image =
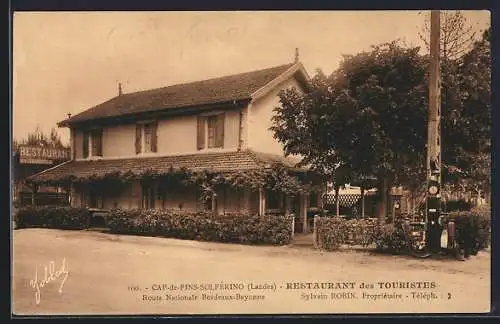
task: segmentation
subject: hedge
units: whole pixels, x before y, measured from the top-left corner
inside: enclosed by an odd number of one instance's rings
[[[107,225],[112,233],[157,236],[204,241],[224,242],[250,244],[261,244],[284,245],[290,243],[292,236],[292,218],[287,216],[258,216],[235,214],[228,216],[215,216],[207,212],[190,213],[178,210],[158,210],[154,209],[146,210],[137,209],[131,210],[114,209],[109,212],[107,219]]]
[[[402,227],[402,219],[395,220],[395,225],[380,225],[377,219],[351,220],[347,220],[341,217],[319,217],[316,222],[316,242],[320,248],[328,251],[337,250],[343,245],[359,245],[366,247],[373,245],[379,250],[395,254],[403,253],[407,251],[407,245]],[[473,254],[480,250],[487,248],[491,241],[491,213],[489,208],[485,207],[474,208],[470,211],[464,211],[449,213],[446,220],[451,219],[455,221],[457,232],[457,242],[460,249],[464,248],[466,240],[470,240]]]
[[[470,211],[462,212],[464,211],[449,213],[447,217],[455,221],[457,232],[457,241],[460,248],[463,249],[467,240],[470,241],[473,255],[478,251],[489,247],[491,240],[491,214],[490,209],[482,207],[484,208],[474,208]]]
[[[347,220],[341,217],[319,217],[316,221],[316,234],[317,242],[321,248],[329,251],[338,249],[342,245],[346,244],[351,245],[361,245],[366,247],[375,242],[379,230],[378,219],[351,220]]]
[[[17,212],[14,216],[14,220],[16,224],[16,228],[28,228],[32,227],[62,229],[83,229],[88,227],[91,215],[87,208],[76,208],[60,206],[28,206],[20,209]]]

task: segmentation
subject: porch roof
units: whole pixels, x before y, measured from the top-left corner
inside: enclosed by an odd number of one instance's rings
[[[43,171],[28,178],[32,182],[38,183],[63,181],[69,177],[80,178],[104,178],[107,174],[122,173],[131,173],[138,176],[148,171],[152,171],[157,173],[168,172],[173,169],[174,170],[186,169],[195,172],[205,171],[220,172],[229,172],[255,170],[261,169],[269,167],[273,164],[279,164],[292,171],[301,172],[307,171],[307,168],[299,168],[295,165],[300,161],[295,158],[287,157],[248,150],[214,153],[206,153],[183,155],[151,157],[144,157],[117,159],[81,160],[72,160]]]

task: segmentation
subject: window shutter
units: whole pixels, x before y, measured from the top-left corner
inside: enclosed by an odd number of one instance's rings
[[[99,129],[98,131],[97,138],[98,138],[97,153],[98,156],[103,156],[103,129]]]
[[[70,134],[71,140],[71,159],[74,160],[76,159],[76,139],[75,137],[76,133],[74,128],[71,128]]]
[[[83,158],[87,158],[89,155],[89,132],[85,131],[83,133]]]
[[[102,138],[103,130],[101,129],[96,129],[91,132],[92,144],[92,156],[102,156]]]
[[[136,126],[135,149],[136,153],[137,154],[141,153],[142,150],[141,146],[142,142],[142,125],[138,124]]]
[[[197,149],[199,150],[204,149],[205,145],[205,122],[206,118],[203,116],[198,116],[197,136]]]
[[[217,119],[216,133],[215,146],[218,147],[223,148],[224,140],[224,123],[225,115],[224,113],[219,115],[218,114]]]
[[[159,123],[155,122],[151,125],[151,152],[157,152],[157,134],[158,124]]]

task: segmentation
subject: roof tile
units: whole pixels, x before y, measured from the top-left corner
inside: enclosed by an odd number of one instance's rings
[[[32,176],[28,179],[37,182],[54,181],[58,181],[62,180],[70,175],[80,178],[96,177],[97,178],[103,177],[107,174],[118,172],[124,173],[129,172],[139,175],[149,170],[160,173],[165,172],[171,169],[179,169],[184,168],[196,172],[204,171],[223,172],[232,172],[242,170],[254,170],[267,167],[269,164],[278,163],[288,168],[295,168],[296,161],[292,159],[281,156],[247,150],[239,151],[215,153],[206,153],[185,155],[154,157],[115,159],[108,159],[84,161],[70,161]]]

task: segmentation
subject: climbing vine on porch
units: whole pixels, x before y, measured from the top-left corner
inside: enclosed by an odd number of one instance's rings
[[[168,186],[184,186],[195,185],[201,189],[201,200],[207,199],[224,186],[228,186],[237,189],[247,188],[256,191],[260,188],[284,193],[291,196],[299,195],[301,193],[322,190],[323,186],[319,180],[313,173],[304,172],[293,172],[278,164],[274,164],[269,167],[255,170],[241,170],[230,172],[224,172],[209,170],[192,171],[185,168],[176,169],[172,166],[165,170],[160,171],[149,169],[139,173],[135,173],[131,170],[123,171],[114,171],[99,175],[93,174],[83,177],[77,177],[73,175],[66,176],[57,180],[38,182],[38,184],[55,185],[63,185],[68,186],[72,183],[81,183],[102,182],[118,184],[124,184],[135,180],[148,181],[160,180]]]

